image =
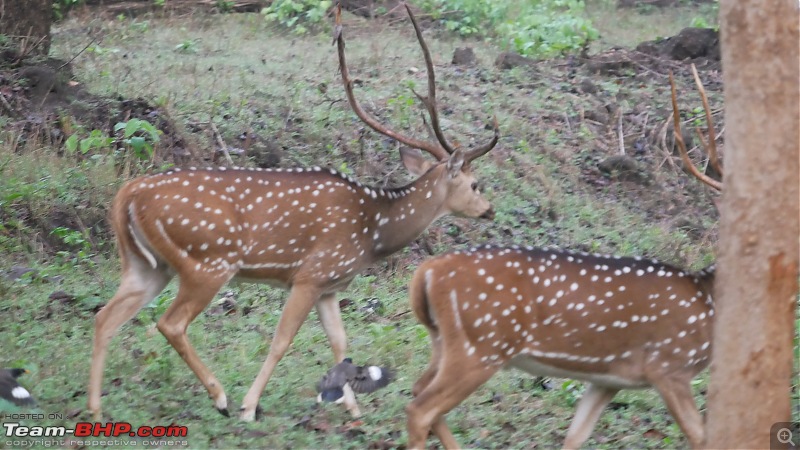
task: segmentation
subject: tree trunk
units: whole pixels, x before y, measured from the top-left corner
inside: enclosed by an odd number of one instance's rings
[[[50,28],[53,17],[53,0],[0,0],[0,33],[10,38],[18,48],[19,54],[23,56],[38,55],[46,56],[49,52],[50,44]]]
[[[725,102],[726,144],[724,189],[722,197],[718,269],[715,287],[717,313],[714,326],[713,359],[708,399],[707,448],[770,448],[771,428],[775,423],[790,421],[790,389],[793,367],[793,337],[798,285],[798,239],[800,235],[800,137],[798,125],[800,121],[800,62],[798,58],[798,0],[720,0],[720,17]]]

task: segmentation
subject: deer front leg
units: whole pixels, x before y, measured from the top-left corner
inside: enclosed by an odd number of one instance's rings
[[[244,398],[240,413],[241,421],[254,422],[259,399],[276,366],[284,355],[300,327],[307,317],[320,295],[319,289],[315,286],[303,285],[295,285],[291,290],[275,332],[268,355],[251,387]]]
[[[406,408],[407,418],[408,441],[407,448],[412,449],[426,449],[425,444],[429,433],[432,429],[447,450],[461,448],[447,426],[443,416],[453,408],[459,404],[492,376],[497,371],[497,367],[486,367],[474,360],[468,361],[443,361],[437,373]]]
[[[334,363],[338,364],[346,357],[347,339],[345,329],[341,317],[340,308],[334,294],[326,294],[321,297],[316,306],[320,321],[330,343],[334,356]],[[345,388],[344,404],[346,408],[354,418],[361,415],[354,393],[348,384]]]

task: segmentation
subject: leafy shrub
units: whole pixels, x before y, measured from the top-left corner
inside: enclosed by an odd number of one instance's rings
[[[119,142],[132,150],[137,158],[141,160],[147,160],[153,157],[153,144],[159,142],[161,131],[147,121],[135,118],[131,118],[126,122],[119,122],[114,127],[114,132],[123,131],[122,139]]]
[[[62,20],[66,14],[70,9],[83,3],[84,3],[84,0],[54,0],[52,4],[53,11],[53,15],[56,21]]]
[[[314,26],[322,22],[332,4],[331,0],[274,0],[270,5],[262,10],[262,13],[268,21],[274,21],[294,30],[293,31],[298,34],[304,34],[309,31],[305,23]]]
[[[588,42],[599,37],[598,33],[584,13],[585,5],[582,0],[525,0],[514,2],[499,2],[491,0],[423,0],[420,5],[448,29],[465,36],[473,35],[496,38],[505,47],[512,48],[522,55],[544,57],[578,51]],[[442,11],[452,12],[443,16]]]

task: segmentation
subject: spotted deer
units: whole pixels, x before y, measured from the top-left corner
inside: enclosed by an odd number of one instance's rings
[[[419,321],[427,327],[433,344],[430,365],[413,387],[414,399],[407,407],[408,448],[423,449],[430,430],[434,431],[446,449],[461,448],[445,423],[444,416],[502,368],[517,368],[536,375],[572,378],[588,383],[565,439],[564,448],[578,448],[589,436],[602,411],[619,390],[655,387],[693,446],[700,446],[704,439],[703,420],[694,403],[690,380],[709,364],[714,308],[711,294],[713,266],[693,274],[655,260],[606,256],[549,249],[486,246],[437,256],[422,263],[414,274],[409,289],[412,308]]]
[[[314,305],[338,363],[345,358],[346,337],[336,296],[362,269],[406,246],[439,217],[449,214],[466,217],[490,219],[495,215],[489,202],[482,196],[470,168],[472,162],[492,149],[500,138],[496,120],[491,141],[470,150],[455,148],[445,140],[437,118],[434,69],[431,57],[414,16],[410,16],[426,61],[429,93],[423,98],[438,142],[423,141],[399,134],[367,114],[356,101],[346,64],[340,14],[337,14],[336,40],[341,71],[348,102],[359,118],[373,129],[412,148],[430,153],[437,161],[426,160],[420,152],[402,148],[399,153],[406,168],[418,178],[406,186],[390,189],[367,187],[345,174],[319,167],[292,169],[227,169],[173,170],[132,180],[120,189],[113,202],[111,220],[116,235],[122,267],[122,281],[115,295],[97,315],[88,394],[88,408],[98,420],[101,416],[101,393],[103,369],[109,342],[119,328],[164,289],[175,274],[180,280],[178,294],[156,326],[205,386],[217,409],[227,417],[228,400],[220,382],[201,360],[185,334],[188,326],[227,282],[235,278],[278,285],[290,290],[264,364],[243,400],[239,417],[246,421],[255,420],[259,399],[274,370]],[[358,410],[354,403],[346,406],[355,415]]]
[[[690,381],[710,363],[714,309],[712,291],[715,274],[714,265],[693,273],[651,259],[615,257],[548,249],[484,246],[428,259],[417,269],[410,284],[410,301],[415,315],[429,330],[433,347],[430,365],[413,387],[414,400],[407,406],[408,448],[424,448],[429,431],[433,431],[446,448],[459,448],[443,417],[502,368],[516,368],[538,375],[572,378],[588,383],[567,434],[564,448],[578,448],[588,438],[603,409],[620,389],[656,387],[692,446],[702,446],[704,439],[703,421],[692,396]],[[720,191],[722,185],[698,171],[690,161],[681,133],[674,82],[671,78],[675,140],[688,169],[703,182]],[[694,76],[704,104],[711,137],[715,135],[705,92],[693,65]],[[705,145],[712,165],[721,173],[713,138]]]

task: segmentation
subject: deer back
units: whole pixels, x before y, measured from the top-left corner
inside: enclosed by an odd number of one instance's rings
[[[695,374],[707,365],[710,357],[711,321],[714,311],[710,288],[713,271],[692,274],[655,260],[606,256],[533,248],[497,248],[488,246],[431,258],[419,267],[412,283],[412,304],[416,314],[444,343],[446,357],[478,357],[487,367],[511,364],[535,373],[589,380],[596,375],[622,387],[646,386],[650,377],[658,372],[687,370]]]

